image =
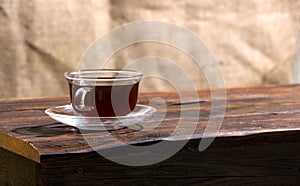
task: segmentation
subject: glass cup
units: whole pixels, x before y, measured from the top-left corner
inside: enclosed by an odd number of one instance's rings
[[[127,70],[103,69],[99,70],[95,69],[91,69],[89,70],[80,70],[71,72],[67,72],[64,74],[69,84],[70,98],[74,110],[78,115],[97,117],[109,117],[124,116],[128,114],[133,111],[136,105],[138,97],[138,91],[139,83],[142,77],[142,73],[137,71]]]

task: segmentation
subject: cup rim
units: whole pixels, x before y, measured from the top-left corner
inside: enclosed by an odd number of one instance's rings
[[[65,78],[68,80],[81,80],[88,81],[101,82],[120,81],[132,80],[136,79],[140,79],[143,75],[140,71],[131,70],[123,69],[82,69],[84,70],[69,71],[64,73]],[[94,72],[108,72],[119,73],[121,72],[128,73],[128,76],[124,76],[116,78],[106,79],[108,78],[101,79],[89,78],[83,77],[79,77],[79,75],[92,73],[96,73]]]

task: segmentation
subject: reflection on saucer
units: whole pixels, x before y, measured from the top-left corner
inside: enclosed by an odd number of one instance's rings
[[[130,126],[135,125],[146,119],[153,115],[156,111],[156,109],[150,106],[137,104],[134,110],[129,114],[125,116],[113,117],[94,117],[78,116],[73,109],[71,105],[66,105],[58,106],[46,109],[45,113],[55,120],[59,122],[85,130],[115,130]]]

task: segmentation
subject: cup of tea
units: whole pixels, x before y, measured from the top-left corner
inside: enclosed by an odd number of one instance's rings
[[[73,108],[76,113],[83,116],[100,117],[111,117],[124,116],[128,114],[133,111],[136,105],[138,97],[138,93],[139,83],[142,77],[142,73],[138,71],[127,70],[107,69],[91,69],[89,70],[82,70],[67,72],[64,75],[67,80],[69,85],[70,97],[71,103]]]

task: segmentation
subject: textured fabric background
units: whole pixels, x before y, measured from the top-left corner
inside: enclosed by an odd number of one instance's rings
[[[155,20],[171,22],[185,27],[196,33],[207,45],[212,51],[221,66],[226,86],[248,86],[264,84],[284,84],[292,82],[293,62],[295,58],[300,34],[300,0],[250,0],[246,1],[232,0],[225,0],[221,1],[213,0],[196,1],[192,0],[183,1],[175,0],[146,0],[140,1],[126,0],[67,0],[63,1],[59,0],[46,1],[40,0],[0,0],[0,84],[2,88],[0,94],[1,98],[12,97],[55,95],[66,94],[68,90],[66,81],[63,76],[64,72],[76,69],[81,56],[91,43],[110,29],[125,23],[144,20]],[[176,48],[156,43],[142,43],[127,47],[112,57],[106,67],[121,67],[133,60],[142,57],[153,55],[161,56],[174,61],[188,72],[199,89],[209,86],[202,72],[194,68],[192,60]],[[150,78],[142,82],[141,91],[169,90],[171,87],[167,82]],[[166,72],[169,70],[158,67],[152,67]],[[174,78],[179,78],[174,73]]]

